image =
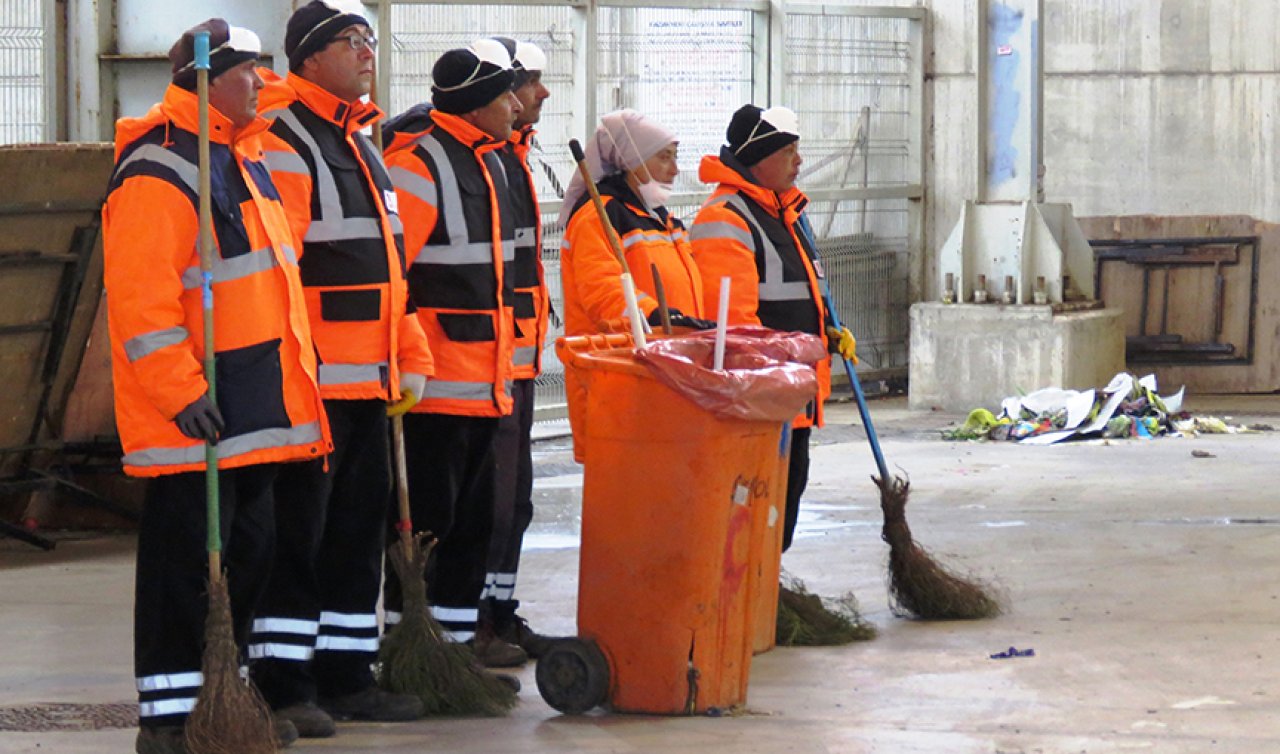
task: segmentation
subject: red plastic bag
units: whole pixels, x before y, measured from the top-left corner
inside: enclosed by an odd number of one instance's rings
[[[653,341],[635,353],[636,359],[647,367],[660,382],[719,417],[752,420],[786,421],[794,418],[818,393],[817,376],[813,365],[829,356],[820,338],[811,334],[778,331],[756,326],[734,326],[727,329],[723,372],[713,370],[715,332],[700,331],[680,337]]]

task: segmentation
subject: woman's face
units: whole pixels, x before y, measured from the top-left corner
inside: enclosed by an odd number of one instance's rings
[[[660,183],[672,183],[679,172],[677,164],[678,148],[678,142],[671,142],[645,161],[644,166],[633,171],[639,184],[647,183],[650,178]]]

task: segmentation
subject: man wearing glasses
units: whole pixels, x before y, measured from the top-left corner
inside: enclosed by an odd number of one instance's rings
[[[277,481],[277,551],[267,591],[255,619],[249,649],[254,678],[278,717],[292,721],[304,738],[334,735],[334,719],[398,721],[422,716],[420,699],[379,690],[371,670],[380,643],[376,611],[391,494],[387,411],[404,411],[423,396],[433,365],[425,335],[408,300],[402,228],[393,187],[379,153],[361,130],[378,122],[383,112],[364,99],[373,85],[376,40],[356,1],[314,0],[295,11],[288,21],[285,44],[291,70],[285,80],[264,71],[268,83],[260,98],[262,115],[273,122],[264,143],[267,161],[297,239],[302,281],[319,364],[318,381],[334,437],[333,455],[292,468]]]

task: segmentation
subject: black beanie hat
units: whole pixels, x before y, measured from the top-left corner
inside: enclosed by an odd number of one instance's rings
[[[261,46],[257,35],[246,29],[231,26],[222,18],[212,18],[187,30],[167,53],[172,65],[172,82],[183,89],[194,90],[196,85],[195,52],[195,37],[200,32],[209,32],[210,61],[209,80],[213,81],[217,76],[246,61],[255,60],[260,56]]]
[[[740,108],[734,113],[726,133],[729,149],[745,167],[753,166],[780,149],[800,139],[795,123],[795,114],[783,107],[771,108],[768,112],[755,105],[748,104]],[[785,120],[788,115],[791,123],[771,123],[770,116],[777,120]]]
[[[296,71],[307,58],[327,45],[343,29],[357,24],[369,27],[369,22],[362,14],[342,9],[339,3],[332,0],[313,0],[295,11],[288,20],[286,29],[285,50],[291,71]]]
[[[432,103],[441,112],[457,115],[473,111],[487,105],[502,94],[511,91],[515,76],[510,64],[510,57],[501,43],[491,39],[481,39],[466,48],[450,50],[443,54],[432,67]]]

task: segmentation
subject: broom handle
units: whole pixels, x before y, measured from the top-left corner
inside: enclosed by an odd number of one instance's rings
[[[665,295],[665,291],[661,275],[656,264],[651,262],[650,266],[655,288],[655,296],[658,303],[662,326],[664,334],[668,336],[672,334],[672,327],[670,314]]]
[[[882,481],[887,482],[890,478],[885,459],[871,418],[866,399],[857,376],[855,367],[850,360],[841,357],[851,386],[876,464]],[[834,306],[829,286],[825,278],[819,280],[821,291],[826,309],[834,327],[840,330],[843,326]],[[798,225],[806,236],[816,253],[817,245],[806,215],[802,214],[799,219]]]
[[[573,158],[590,197],[607,239],[622,269],[621,282],[626,303],[626,314],[630,322],[635,348],[644,348],[646,344],[644,324],[639,312],[634,284],[621,242],[609,219],[599,192],[590,174],[582,147],[576,139],[570,139],[568,144]]]
[[[194,42],[194,54],[197,83],[198,107],[198,215],[199,225],[198,246],[202,279],[202,309],[204,352],[203,369],[208,388],[207,393],[209,401],[217,406],[212,277],[213,255],[213,235],[212,228],[209,124],[209,69],[210,40],[208,32],[197,32]],[[208,562],[210,583],[215,583],[221,580],[221,550],[218,463],[218,453],[214,443],[205,441],[207,539]]]
[[[403,416],[395,416],[391,418],[396,478],[396,487],[399,516],[398,527],[400,542],[407,560],[412,562],[414,552],[410,506],[407,478],[407,464],[405,448]]]

